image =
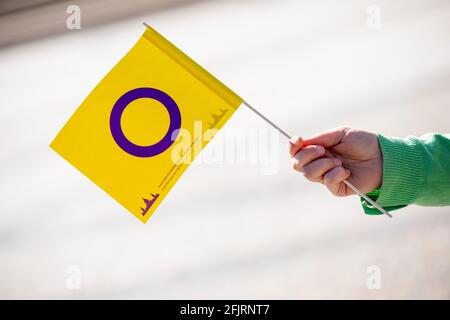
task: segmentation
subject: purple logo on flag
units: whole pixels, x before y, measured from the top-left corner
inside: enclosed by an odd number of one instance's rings
[[[153,204],[157,199],[159,196],[158,192],[157,194],[155,194],[151,193],[152,198],[151,200],[144,198],[143,199],[144,202],[146,206],[145,208],[140,207],[142,215],[145,216],[145,215]]]
[[[169,95],[162,91],[154,88],[148,88],[144,87],[130,90],[121,96],[117,101],[113,107],[110,116],[110,128],[112,136],[119,147],[127,153],[137,157],[151,157],[162,153],[172,145],[181,126],[181,115],[178,107],[174,100]],[[170,123],[169,128],[166,134],[158,143],[147,146],[143,146],[137,145],[129,141],[124,134],[121,125],[121,117],[126,107],[133,101],[142,98],[149,98],[159,101],[168,111],[170,118]],[[175,131],[174,139],[172,139],[172,135]]]

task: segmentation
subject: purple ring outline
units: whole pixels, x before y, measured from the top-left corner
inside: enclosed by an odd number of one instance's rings
[[[137,157],[150,157],[158,155],[168,149],[174,142],[179,130],[181,127],[181,116],[180,111],[176,103],[169,95],[162,91],[154,88],[143,87],[130,90],[121,96],[116,102],[112,109],[110,116],[110,130],[114,140],[119,147],[127,153]],[[124,134],[121,125],[121,118],[124,111],[129,104],[134,101],[143,98],[148,98],[156,100],[165,106],[170,116],[170,124],[167,132],[163,138],[158,143],[147,146],[143,146],[137,145],[128,140]],[[172,135],[175,131],[175,135],[172,140]]]

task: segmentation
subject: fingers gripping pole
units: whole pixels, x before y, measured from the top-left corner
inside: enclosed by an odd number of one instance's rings
[[[377,203],[371,199],[363,193],[351,183],[349,181],[345,180],[342,182],[347,186],[364,199],[373,206],[388,217],[392,218],[392,215],[389,213]],[[291,139],[291,136],[284,131],[284,130],[279,127],[253,107],[245,101],[243,101],[243,104],[264,120],[270,125],[278,131],[289,140]]]

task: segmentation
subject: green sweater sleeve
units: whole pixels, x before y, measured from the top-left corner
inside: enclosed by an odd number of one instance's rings
[[[450,134],[443,135],[436,133],[430,133],[418,138],[411,136],[404,139],[396,138],[389,138],[379,134],[378,137],[383,157],[383,181],[381,187],[367,194],[372,199],[376,201],[387,210],[390,211],[414,204],[425,206],[443,206],[450,205]],[[366,214],[377,215],[382,213],[361,198],[361,203]]]

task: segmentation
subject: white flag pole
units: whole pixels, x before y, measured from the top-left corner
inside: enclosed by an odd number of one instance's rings
[[[344,183],[351,189],[360,196],[377,209],[384,214],[391,218],[393,216],[389,213],[382,207],[363,193],[351,183],[349,181],[345,180],[342,182]],[[282,129],[262,114],[248,103],[245,101],[243,101],[243,104],[264,120],[270,125],[277,130],[284,136],[288,139],[290,140],[291,136],[288,134]],[[333,156],[329,151],[325,149],[326,151],[326,155],[329,156]]]

